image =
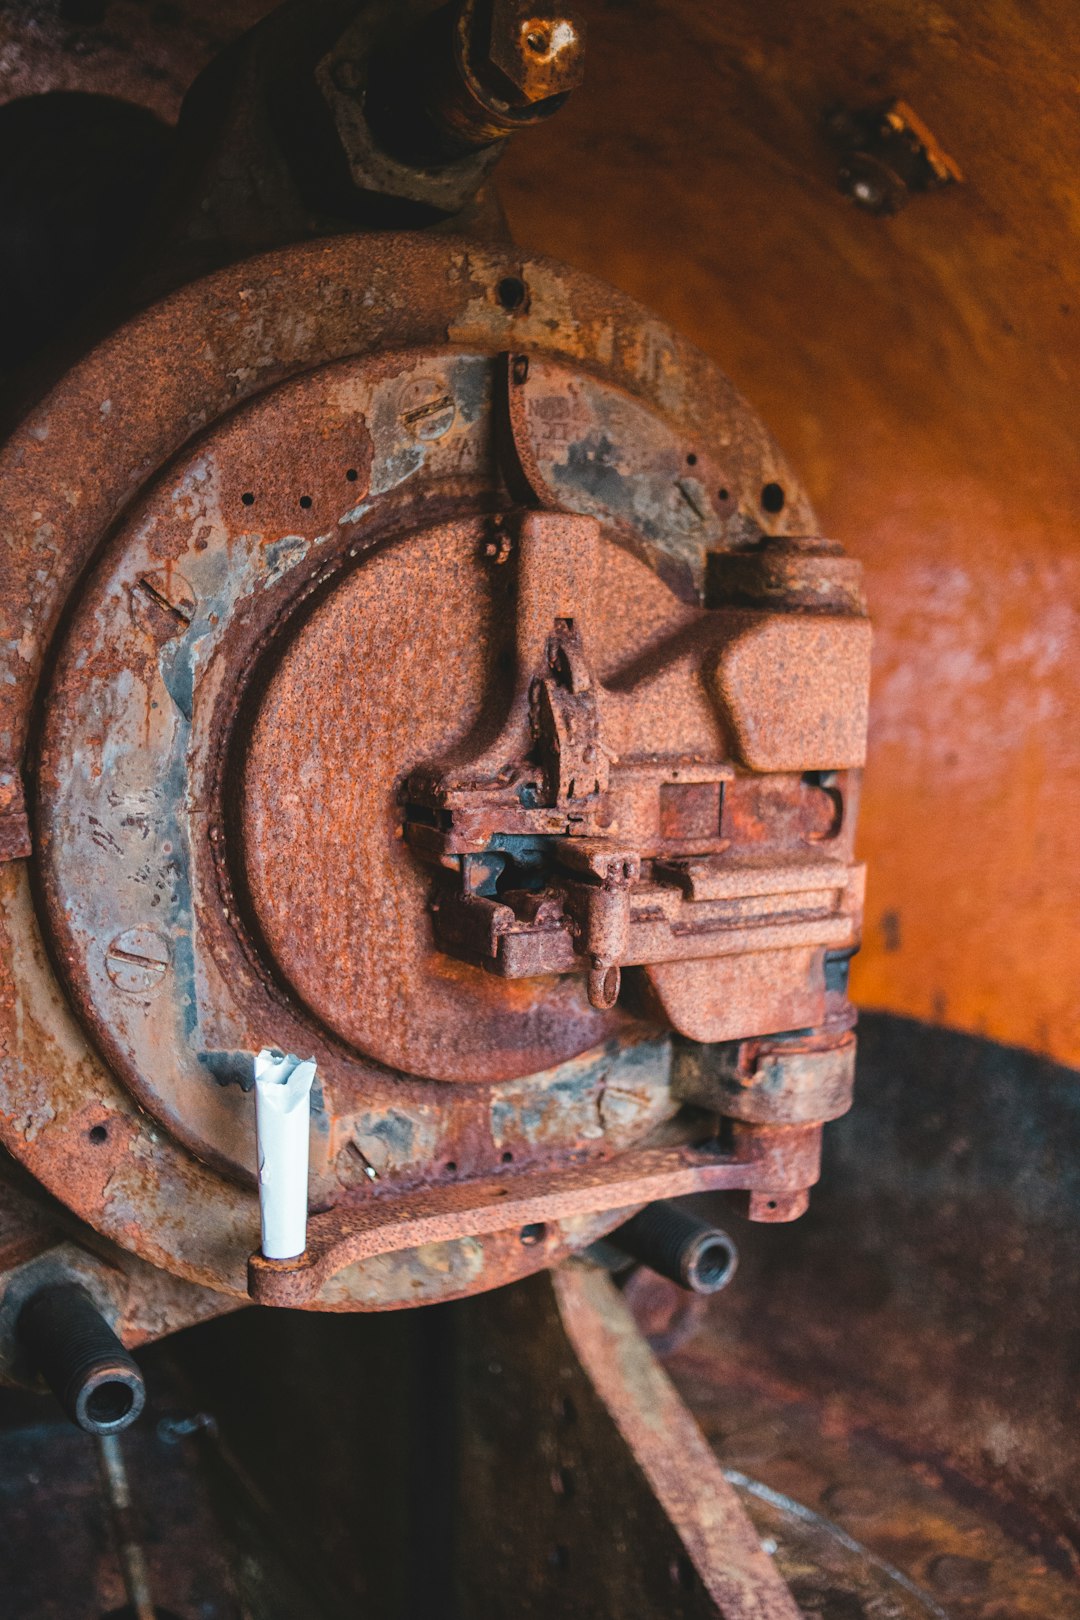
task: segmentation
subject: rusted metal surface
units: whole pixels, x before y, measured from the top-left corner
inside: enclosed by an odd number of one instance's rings
[[[859,850],[873,874],[865,942],[852,978],[856,999],[1080,1062],[1080,1018],[1072,988],[1080,965],[1080,860],[1074,835],[1080,756],[1072,717],[1079,670],[1075,396],[1080,376],[1080,258],[1076,240],[1075,15],[1066,0],[1032,11],[961,0],[882,6],[837,3],[701,6],[690,0],[660,0],[632,15],[600,6],[590,13],[588,90],[500,166],[499,188],[516,234],[625,285],[718,357],[766,416],[805,477],[822,525],[863,560],[875,642],[870,748]],[[837,156],[823,121],[830,107],[876,107],[897,96],[908,103],[964,173],[966,182],[918,197],[892,220],[861,211],[836,189]]]
[[[661,1351],[667,1370],[804,1615],[824,1620],[1073,1620],[1080,1611],[1076,1571],[1074,1378],[1075,1300],[1060,1282],[1075,1266],[1077,1093],[1070,1073],[988,1044],[869,1014],[860,1106],[830,1134],[830,1168],[808,1220],[784,1229],[739,1230],[744,1260],[733,1286],[706,1309],[707,1326],[689,1337],[682,1291],[638,1270],[622,1294]],[[201,1602],[224,1620],[242,1595],[252,1616],[435,1613],[457,1620],[544,1616],[629,1620],[709,1615],[713,1602],[561,1330],[542,1277],[444,1309],[342,1319],[301,1312],[239,1312],[145,1353],[153,1417],[124,1440],[156,1600],[181,1615]],[[7,1595],[20,1620],[50,1620],[94,1592],[104,1613],[124,1603],[117,1558],[103,1527],[92,1451],[72,1429],[43,1431],[43,1409],[6,1390],[0,1529],[9,1548]],[[166,1362],[180,1365],[185,1382],[170,1392],[159,1384]],[[273,1503],[295,1503],[292,1526],[274,1518]],[[971,1091],[987,1103],[972,1119]]]
[[[1072,7],[1064,0],[1022,16],[967,0],[882,7],[730,5],[706,10],[692,0],[661,0],[632,16],[591,5],[588,89],[500,164],[498,185],[519,238],[627,287],[715,357],[761,410],[800,469],[827,532],[844,539],[864,562],[876,635],[871,788],[862,813],[862,850],[877,875],[855,986],[860,1000],[1080,1061],[1080,1024],[1071,987],[1078,958],[1078,867],[1072,815],[1080,769],[1070,718],[1076,671],[1073,405],[1079,361],[1080,281],[1072,210],[1075,53]],[[27,4],[5,10],[5,96],[55,88],[112,91],[174,117],[182,88],[230,28],[237,33],[269,7],[185,2],[163,19],[114,1],[101,24],[77,23]],[[901,96],[966,175],[966,183],[920,198],[893,221],[861,212],[836,190],[837,157],[823,120],[829,109],[878,107]],[[952,923],[941,926],[941,893],[949,891]],[[1017,839],[1019,826],[1039,827],[1038,838]]]
[[[487,29],[487,54],[492,67],[498,69],[523,100],[532,103],[568,93],[581,83],[584,68],[585,22],[579,7],[559,5],[550,0],[538,5],[532,0],[494,0]]]
[[[717,611],[685,616],[666,643],[652,633],[646,658],[635,645],[616,662],[600,629],[606,604],[598,599],[598,577],[607,575],[608,602],[623,594],[593,520],[548,513],[526,515],[512,540],[517,572],[515,686],[508,716],[481,752],[415,775],[407,786],[406,839],[434,865],[450,869],[434,901],[437,936],[446,948],[512,979],[584,969],[592,1005],[601,1010],[616,1004],[622,967],[665,963],[663,1003],[676,1028],[700,1040],[722,1039],[750,1012],[731,1008],[738,962],[714,982],[700,965],[716,956],[755,956],[754,974],[783,984],[788,961],[804,970],[808,946],[840,951],[857,943],[862,876],[832,853],[798,864],[770,861],[760,845],[749,852],[731,837],[722,810],[724,786],[740,765],[767,772],[858,767],[865,733],[869,638],[866,620]],[[674,962],[694,962],[694,1015],[680,1025],[687,996]],[[819,1021],[804,1003],[787,1012],[795,1027]],[[845,826],[846,814],[838,793],[831,849]],[[617,665],[602,685],[593,669],[599,658]],[[718,713],[701,704],[702,688],[718,698]]]
[[[93,1044],[71,1019],[46,963],[24,871],[7,862],[7,1130],[11,1150],[89,1224],[190,1281],[241,1294],[255,1226],[249,1058],[269,1040],[318,1057],[311,1200],[329,1222],[396,1233],[332,1267],[331,1308],[376,1308],[453,1296],[532,1270],[596,1236],[620,1209],[586,1189],[604,1165],[676,1112],[663,1031],[672,1024],[743,1036],[826,1016],[825,955],[857,941],[860,873],[850,866],[863,676],[844,639],[865,640],[856,600],[821,584],[760,607],[702,608],[707,557],[812,527],[808,508],[759,426],[711,367],[623,300],[559,268],[461,242],[372,237],[301,246],[219,274],[155,306],[92,353],[32,415],[9,445],[5,620],[11,681],[1,688],[10,782],[18,783],[36,683],[72,582],[93,561],[56,647],[35,755],[35,859],[60,980]],[[606,705],[598,746],[652,770],[652,853],[674,860],[652,935],[627,961],[657,962],[642,1006],[590,1008],[584,982],[549,970],[513,984],[448,956],[430,933],[431,874],[402,837],[401,786],[423,762],[472,751],[529,679],[557,572],[522,573],[514,539],[544,520],[604,547],[586,631]],[[819,640],[787,651],[793,681],[821,681],[826,637],[833,670],[810,707],[837,706],[840,730],[800,755],[779,706],[740,723],[753,706],[739,649],[805,623]],[[814,1175],[735,1176],[757,1219],[798,1214]],[[552,1207],[543,1244],[518,1241],[537,1213],[531,1192],[570,1158],[587,1178],[563,1216]],[[522,1178],[522,1217],[497,1230],[479,1191],[489,1177]],[[745,881],[715,869],[730,830],[702,828],[729,786],[731,834],[749,861]],[[675,947],[683,910],[704,918],[736,954],[707,961],[693,938]],[[510,519],[521,468],[560,508],[551,518]],[[458,1211],[452,1232],[406,1223],[419,1196]],[[618,923],[597,914],[588,957],[616,967]],[[716,966],[713,1023],[693,1023],[703,966]],[[678,767],[665,772],[666,713],[685,712]],[[567,738],[565,703],[553,695],[545,734]],[[511,422],[506,357],[525,355]],[[755,776],[740,752],[764,749],[771,775]],[[521,668],[507,674],[514,601]],[[576,870],[578,841],[563,836],[559,858]],[[715,674],[694,688],[694,647]],[[553,792],[573,793],[568,752]],[[758,1148],[782,1156],[783,1137],[765,1131]],[[762,490],[784,487],[782,510],[768,511]]]
[[[791,1124],[806,1120],[827,1120],[841,1117],[851,1105],[855,1076],[856,1041],[845,1026],[851,1015],[846,1007],[839,1012],[835,1026],[811,1034],[799,1033],[702,1047],[681,1041],[676,1048],[673,1083],[676,1094],[685,1100],[733,1118],[765,1124]]]
[[[666,1367],[726,1466],[759,1487],[755,1496],[739,1485],[763,1535],[803,1541],[802,1567],[783,1566],[808,1613],[860,1616],[947,1615],[950,1620],[1056,1620],[1080,1613],[1079,1457],[1074,1417],[1076,1349],[1080,1318],[1074,1294],[1060,1284],[1077,1266],[1078,1096],[1073,1072],[1017,1050],[881,1014],[861,1020],[859,1105],[827,1132],[823,1179],[806,1220],[787,1228],[737,1228],[741,1266],[734,1286],[700,1312],[697,1329],[663,1351]],[[632,1302],[655,1339],[678,1327],[684,1295],[642,1276]]]
[[[342,1271],[359,1261],[407,1247],[514,1229],[520,1246],[547,1252],[547,1220],[624,1210],[658,1199],[717,1189],[752,1193],[759,1201],[760,1220],[789,1220],[805,1208],[807,1191],[817,1179],[820,1154],[820,1129],[808,1127],[759,1131],[738,1127],[733,1151],[723,1153],[710,1143],[671,1149],[644,1148],[622,1154],[606,1165],[474,1182],[467,1187],[430,1191],[357,1209],[344,1207],[310,1219],[307,1250],[297,1260],[269,1260],[255,1252],[249,1263],[249,1290],[257,1303],[317,1307],[336,1302],[342,1291],[328,1286]]]
[[[192,1285],[98,1237],[91,1237],[60,1206],[45,1198],[38,1187],[5,1158],[0,1177],[0,1375],[4,1382],[42,1388],[38,1368],[32,1363],[16,1327],[26,1302],[44,1289],[73,1284],[85,1290],[126,1347],[133,1348],[236,1307],[218,1292]]]
[[[649,1350],[624,1302],[604,1273],[571,1264],[555,1274],[554,1285],[564,1328],[584,1368],[683,1543],[692,1565],[723,1620],[798,1620],[800,1609],[766,1552],[733,1487],[724,1476],[697,1425]]]
[[[164,119],[175,121],[183,97],[198,72],[218,52],[271,9],[263,0],[186,0],[166,13],[149,14],[140,6],[124,2],[49,9],[33,0],[19,0],[5,9],[0,27],[3,69],[0,79],[0,100],[6,101],[57,91],[80,92],[112,96],[150,108]]]

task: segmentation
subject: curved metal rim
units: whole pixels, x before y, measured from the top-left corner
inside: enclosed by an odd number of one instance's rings
[[[223,412],[290,376],[349,355],[436,343],[474,344],[493,351],[524,346],[601,372],[697,438],[708,417],[736,423],[748,441],[724,445],[729,454],[753,457],[765,479],[781,479],[792,492],[781,526],[794,533],[813,524],[809,508],[766,430],[711,361],[629,299],[590,277],[552,263],[459,240],[387,234],[316,241],[261,256],[191,284],[136,317],[83,359],[23,423],[0,455],[0,474],[9,493],[9,544],[0,611],[0,679],[0,732],[13,740],[0,772],[17,770],[46,654],[71,589],[117,520],[163,463]],[[0,1120],[0,1141],[70,1209],[123,1246],[183,1277],[240,1295],[256,1222],[254,1197],[218,1177],[157,1130],[93,1052],[67,1008],[45,954],[23,862],[0,870],[0,919],[7,935],[0,953],[0,1039],[6,1054],[7,1102]],[[512,270],[534,290],[528,312],[510,313],[497,301],[497,282]],[[184,1218],[192,1203],[216,1205],[210,1233]],[[85,1137],[105,1117],[123,1124],[90,1150]],[[517,1276],[551,1259],[526,1249]],[[103,425],[110,443],[106,454],[98,443]]]

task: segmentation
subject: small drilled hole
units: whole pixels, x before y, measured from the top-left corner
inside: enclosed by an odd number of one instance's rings
[[[718,499],[722,502],[727,502],[730,498],[730,491],[725,487],[718,490]]]
[[[496,290],[496,295],[501,306],[509,312],[513,313],[523,308],[527,302],[528,293],[526,285],[521,278],[514,276],[507,276],[499,281]]]
[[[697,454],[692,452],[687,454],[686,459],[686,464],[692,467],[697,465],[698,459]]]
[[[105,1142],[108,1138],[108,1130],[105,1125],[99,1124],[89,1128],[88,1135],[90,1141],[95,1144],[100,1144]]]
[[[549,36],[541,31],[535,30],[528,33],[526,37],[526,46],[535,54],[542,55],[547,53],[549,46]]]
[[[766,1208],[770,1210],[776,1210],[778,1207],[778,1202],[774,1199],[770,1199],[766,1201]]]
[[[310,509],[313,503],[312,498],[308,495],[304,495],[300,497],[299,502],[300,507],[305,510]]]
[[[346,479],[350,482],[356,482],[359,477],[359,471],[355,468],[350,468],[345,472]]]
[[[504,1164],[512,1163],[514,1155],[511,1151],[507,1150],[502,1153],[501,1158],[501,1162]]]
[[[761,494],[761,505],[767,513],[775,515],[782,511],[785,503],[785,493],[781,485],[773,481],[763,486]]]
[[[241,500],[242,504],[249,507],[253,505],[255,500],[255,496],[253,492],[248,491],[241,494]]]
[[[450,1174],[456,1173],[457,1169],[457,1165],[456,1161],[451,1160],[446,1162],[445,1167],[446,1172]]]
[[[541,1243],[546,1236],[547,1228],[545,1223],[529,1223],[522,1227],[520,1234],[520,1242],[526,1246],[535,1246]]]

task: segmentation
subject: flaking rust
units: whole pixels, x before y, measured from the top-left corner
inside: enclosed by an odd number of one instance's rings
[[[763,427],[710,363],[627,299],[561,266],[450,237],[344,236],[283,248],[185,287],[120,329],[67,375],[0,457],[7,496],[0,732],[7,741],[10,906],[3,955],[4,1145],[105,1240],[228,1300],[240,1296],[258,1228],[249,1086],[252,1054],[269,1045],[313,1056],[310,1253],[296,1263],[252,1264],[257,1297],[321,1309],[385,1309],[493,1287],[580,1248],[653,1196],[726,1187],[760,1220],[793,1219],[817,1176],[822,1123],[848,1105],[853,1044],[845,967],[859,940],[862,877],[852,847],[865,724],[868,629],[855,565],[814,533],[809,507]],[[18,783],[34,764],[32,844],[18,830]],[[763,517],[763,487],[784,495]],[[716,1113],[736,1135],[716,1141]]]

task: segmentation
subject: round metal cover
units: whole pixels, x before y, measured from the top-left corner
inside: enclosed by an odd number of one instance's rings
[[[507,351],[530,355],[529,455],[562,506],[600,518],[607,546],[598,660],[611,667],[693,609],[707,550],[813,526],[807,506],[761,426],[712,365],[626,299],[562,268],[452,241],[371,237],[291,248],[194,284],[132,322],[80,364],[25,424],[4,453],[15,540],[9,611],[22,623],[22,652],[0,694],[0,715],[17,759],[49,659],[38,754],[33,897],[24,864],[0,865],[5,907],[3,1030],[14,1100],[0,1127],[6,1145],[83,1218],[172,1271],[239,1294],[257,1226],[250,1099],[243,1088],[252,1050],[275,1043],[319,1058],[312,1196],[317,1208],[463,1176],[615,1151],[644,1136],[672,1111],[666,1042],[624,1010],[595,1011],[574,977],[502,982],[433,948],[426,875],[401,841],[400,786],[411,768],[491,726],[507,682],[508,610],[490,518],[514,504],[501,457],[498,381]],[[474,1290],[542,1265],[605,1225],[603,1218],[553,1225],[538,1246],[508,1235],[354,1268],[336,1281],[332,1306],[386,1305]],[[496,287],[511,272],[527,281],[530,297],[516,314],[501,307]],[[762,517],[761,488],[779,482],[787,492],[782,514]]]

